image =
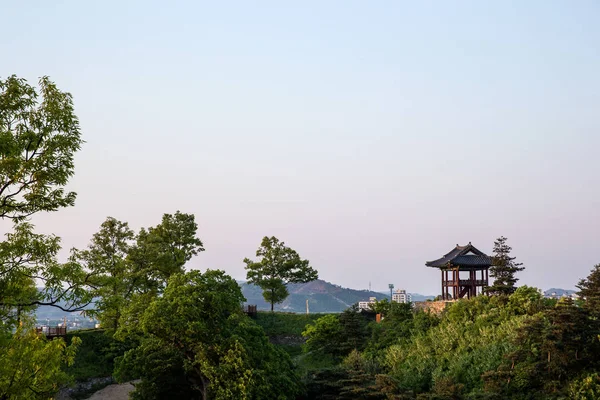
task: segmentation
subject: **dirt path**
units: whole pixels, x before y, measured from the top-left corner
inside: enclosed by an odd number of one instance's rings
[[[121,384],[113,384],[106,387],[94,393],[88,400],[129,400],[129,393],[134,390],[134,386],[132,382],[128,382]]]

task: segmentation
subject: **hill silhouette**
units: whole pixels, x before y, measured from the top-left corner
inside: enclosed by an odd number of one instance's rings
[[[359,301],[367,300],[371,297],[375,297],[379,300],[389,298],[389,294],[384,294],[380,292],[365,290],[358,290],[346,288],[321,280],[317,280],[302,284],[288,284],[288,290],[290,295],[284,302],[275,305],[275,310],[279,311],[296,312],[306,312],[306,300],[309,300],[309,311],[312,313],[329,312],[341,312]],[[263,298],[261,289],[257,286],[244,282],[240,282],[241,289],[247,300],[246,304],[256,304],[259,310],[270,310],[270,305]]]

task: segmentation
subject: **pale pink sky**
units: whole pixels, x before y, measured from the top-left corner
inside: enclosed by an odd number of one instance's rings
[[[424,266],[425,261],[437,258],[457,244],[471,243],[489,253],[495,238],[503,234],[527,269],[521,275],[521,283],[535,286],[572,288],[600,259],[600,170],[598,166],[600,99],[599,5],[595,2],[449,2],[303,2],[293,7],[279,2],[218,4],[131,2],[44,2],[5,4],[0,29],[0,77],[15,73],[32,81],[47,74],[62,88],[73,93],[85,140],[70,187],[79,193],[76,207],[34,219],[41,230],[61,235],[65,247],[84,247],[107,215],[129,222],[133,228],[157,224],[164,212],[194,212],[206,250],[189,265],[194,268],[222,268],[239,280],[245,277],[242,258],[252,256],[264,235],[275,235],[310,260],[323,279],[348,287],[385,290],[389,282],[413,292],[438,294],[439,273]]]

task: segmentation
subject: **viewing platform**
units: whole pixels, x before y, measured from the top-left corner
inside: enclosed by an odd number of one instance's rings
[[[39,334],[43,334],[49,339],[51,339],[57,337],[65,337],[67,333],[67,326],[59,326],[53,327],[47,326],[44,326],[40,327],[36,327],[36,333]]]
[[[252,318],[255,318],[257,314],[257,305],[245,305],[247,306],[243,307],[243,312],[247,315]]]
[[[441,271],[441,294],[442,300],[458,299],[466,297],[471,298],[484,293],[485,289],[489,284],[489,278],[488,271],[492,264],[492,258],[475,248],[469,241],[468,245],[462,246],[456,245],[456,247],[439,259],[426,262],[425,266],[436,268]]]

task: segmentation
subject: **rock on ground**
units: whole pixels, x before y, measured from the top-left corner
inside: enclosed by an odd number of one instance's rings
[[[129,400],[129,393],[135,389],[133,382],[128,382],[121,384],[113,384],[106,387],[94,393],[88,400]]]
[[[101,377],[99,378],[92,378],[85,381],[77,382],[72,386],[63,387],[56,395],[55,400],[70,400],[77,395],[81,396],[84,393],[89,393],[94,386],[104,387],[115,382],[112,377]]]

